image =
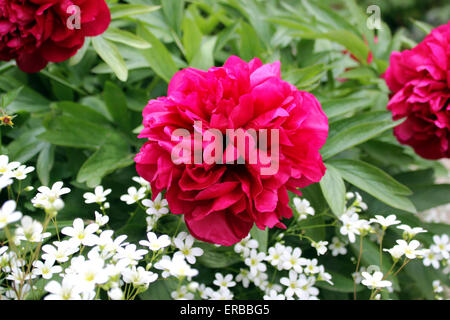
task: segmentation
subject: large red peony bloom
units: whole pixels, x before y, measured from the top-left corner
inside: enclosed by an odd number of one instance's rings
[[[386,72],[385,77],[386,82],[390,89],[394,93],[388,105],[388,109],[392,111],[395,120],[406,117],[405,121],[394,129],[394,133],[400,143],[412,146],[418,155],[428,159],[450,158],[450,103],[450,23],[433,30],[421,43],[411,50],[400,52],[393,52],[390,61],[390,66]]]
[[[111,18],[109,9],[104,0],[0,0],[0,60],[7,61],[15,59],[20,69],[26,72],[38,72],[46,66],[48,62],[61,62],[73,56],[82,46],[86,36],[95,36],[104,32],[109,25]],[[76,25],[77,21],[81,24]]]
[[[254,223],[261,229],[276,227],[285,228],[280,219],[293,217],[289,204],[288,190],[300,194],[298,189],[320,180],[326,171],[319,150],[324,144],[328,134],[328,121],[317,99],[311,94],[297,90],[293,85],[281,80],[279,62],[263,65],[257,57],[248,63],[232,55],[224,66],[203,71],[190,68],[178,72],[171,80],[168,90],[168,96],[149,101],[143,112],[143,129],[139,138],[149,138],[135,158],[137,171],[140,175],[151,183],[154,198],[163,190],[167,190],[165,195],[171,211],[176,214],[184,214],[186,224],[193,236],[203,241],[226,245],[232,245],[247,236]],[[226,137],[226,129],[254,130],[260,133],[265,129],[279,132],[279,151],[278,170],[270,174],[261,174],[262,161],[251,164],[249,148],[235,150],[234,159],[238,158],[237,154],[246,159],[244,164],[214,164],[175,164],[172,160],[171,153],[179,141],[172,141],[173,131],[182,128],[192,133],[196,131],[203,133],[209,129],[216,129]],[[205,152],[210,143],[204,142],[201,146]],[[268,146],[273,144],[272,138],[267,137]],[[223,155],[233,145],[229,144],[224,149]]]

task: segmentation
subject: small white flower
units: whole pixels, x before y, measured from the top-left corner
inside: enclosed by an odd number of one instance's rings
[[[179,255],[177,255],[172,258],[172,259],[161,260],[160,259],[158,268],[165,269],[172,275],[179,278],[182,277],[186,277],[190,278],[195,276],[198,274],[198,270],[191,268],[189,264],[187,264],[183,256]],[[156,269],[156,264],[155,267]]]
[[[41,278],[47,279],[51,279],[53,275],[53,274],[57,274],[62,272],[62,267],[60,266],[55,266],[54,264],[55,260],[46,260],[45,262],[39,261],[34,261],[33,265],[34,267],[33,272],[35,275],[39,275],[43,277]]]
[[[176,255],[180,254],[184,256],[188,262],[188,263],[193,264],[196,262],[196,257],[203,255],[203,250],[200,248],[193,248],[194,240],[193,236],[187,235],[184,241],[178,237],[173,239],[173,240],[175,247],[179,249],[175,254]]]
[[[136,182],[142,187],[146,188],[147,191],[150,191],[150,183],[144,179],[145,178],[135,176],[131,179]]]
[[[160,192],[153,201],[148,199],[143,200],[142,203],[145,206],[149,208],[145,212],[150,215],[155,215],[159,217],[168,213],[169,211],[167,207],[168,203],[166,199],[162,199],[162,195]]]
[[[304,272],[307,274],[315,274],[320,272],[320,268],[318,266],[318,260],[316,259],[308,260],[310,259],[306,260],[306,264],[304,268]]]
[[[115,257],[117,260],[124,259],[128,262],[126,263],[129,265],[137,265],[138,261],[142,260],[144,256],[148,253],[148,250],[142,249],[140,249],[136,250],[136,245],[134,244],[129,244],[124,247],[117,247],[118,251]]]
[[[137,202],[145,197],[146,193],[146,188],[142,187],[138,189],[135,188],[137,187],[131,187],[127,189],[128,194],[122,195],[119,199],[125,202],[129,205]]]
[[[283,268],[284,261],[286,249],[286,247],[280,243],[276,243],[275,246],[268,249],[268,256],[266,256],[265,260],[271,263],[271,265],[276,267],[278,270],[282,270]]]
[[[260,246],[259,245],[256,239],[251,239],[250,235],[248,235],[239,242],[234,245],[234,251],[243,255],[243,257],[248,257],[252,249],[256,249]]]
[[[383,278],[383,273],[378,271],[373,273],[373,275],[372,275],[367,272],[363,272],[361,273],[363,278],[365,278],[360,282],[364,285],[371,289],[388,287],[392,286],[392,282],[387,280],[382,280]]]
[[[98,186],[94,189],[94,193],[88,192],[82,195],[84,196],[86,205],[87,204],[94,203],[98,203],[98,204],[102,203],[106,201],[106,196],[110,194],[113,190],[109,189],[104,190],[103,186]]]
[[[158,220],[159,220],[159,217],[155,215],[151,215],[153,216],[147,216],[146,219],[147,227],[146,231],[148,232],[153,230],[156,225]]]
[[[133,267],[125,269],[122,273],[123,277],[123,281],[126,283],[131,283],[136,287],[147,287],[148,285],[156,280],[158,276],[157,274],[150,271],[146,271],[145,268],[138,266],[140,267],[133,266]]]
[[[96,211],[95,212],[95,225],[96,223],[99,227],[100,228],[107,224],[109,221],[109,217],[107,215],[103,215]]]
[[[400,248],[398,249],[403,251],[405,256],[410,259],[414,259],[418,256],[422,256],[422,251],[420,250],[416,250],[420,245],[419,241],[415,240],[413,240],[409,243],[404,240],[398,240],[395,242],[397,242]]]
[[[75,279],[71,276],[65,276],[62,280],[61,284],[56,281],[51,281],[45,286],[45,290],[50,293],[50,294],[45,297],[44,300],[81,300],[80,292]]]
[[[16,210],[16,202],[13,200],[9,200],[5,202],[4,203],[0,209],[0,229],[4,228],[7,225],[13,222],[17,221],[22,217],[22,213],[18,211],[14,211]]]
[[[340,229],[340,233],[343,235],[347,235],[351,243],[354,243],[356,239],[355,235],[359,235],[360,234],[359,227],[359,218],[357,214],[350,214],[352,215],[343,214],[340,218],[341,221],[343,225]]]
[[[431,250],[426,250],[425,253],[423,261],[424,266],[428,266],[432,265],[434,269],[439,269],[440,265],[440,260],[442,260],[442,255]]]
[[[181,286],[178,290],[174,291],[171,293],[171,297],[175,300],[192,300],[194,299],[194,295],[190,292],[188,290],[186,286]]]
[[[301,199],[297,197],[293,199],[293,202],[296,210],[299,215],[299,216],[298,220],[302,220],[307,218],[307,214],[312,216],[316,213],[315,212],[314,208],[311,207],[310,202],[306,199]]]
[[[265,272],[267,267],[266,266],[263,262],[265,258],[265,253],[262,252],[258,253],[254,248],[250,253],[249,257],[244,260],[245,264],[250,267],[250,274],[255,276],[258,272],[258,271]]]
[[[0,155],[0,174],[2,175],[6,175],[10,176],[13,170],[17,168],[21,165],[20,162],[9,162],[9,157],[5,155]]]
[[[329,249],[333,252],[331,252],[333,256],[342,255],[348,254],[347,253],[347,249],[344,242],[340,241],[341,240],[337,237],[333,237],[332,239],[332,243],[329,245]]]
[[[278,292],[274,290],[270,290],[270,292],[262,297],[264,298],[262,299],[267,300],[286,300],[286,297],[282,294],[276,293]]]
[[[412,228],[409,226],[405,224],[401,224],[403,225],[397,226],[397,228],[403,230],[406,235],[410,238],[411,238],[420,233],[424,233],[428,231],[420,227],[416,227]]]
[[[116,287],[111,289],[107,292],[108,296],[111,300],[123,300],[124,298],[124,294],[122,290],[118,287]]]
[[[26,179],[28,173],[29,173],[35,170],[35,168],[30,166],[31,167],[24,166],[26,165],[21,165],[11,173],[11,176],[17,179],[18,180],[22,180]]]
[[[221,288],[217,291],[212,292],[211,296],[211,300],[231,300],[233,299],[233,295],[231,291],[227,288]]]
[[[448,235],[444,234],[440,236],[437,235],[433,236],[433,239],[434,243],[430,248],[433,252],[441,254],[444,259],[449,259],[450,257],[449,250],[450,252],[450,240]]]
[[[287,249],[284,256],[283,263],[283,268],[287,270],[291,270],[292,269],[298,273],[302,273],[303,269],[302,265],[303,266],[307,264],[307,259],[301,257],[302,252],[300,248],[295,248],[293,251],[291,247],[287,247]]]
[[[43,227],[41,223],[35,220],[28,216],[24,216],[21,220],[21,224],[15,231],[16,240],[21,241],[37,242],[42,242],[46,238],[50,237],[51,235],[49,232],[43,233]]]
[[[228,274],[224,277],[221,273],[216,273],[215,275],[215,279],[213,282],[213,283],[221,288],[225,288],[234,287],[236,284],[235,280],[234,282],[233,280],[233,276],[232,274]]]
[[[54,240],[53,245],[47,244],[42,247],[42,251],[45,252],[42,256],[42,259],[47,260],[55,260],[59,262],[59,263],[63,263],[68,261],[70,256],[79,250],[77,245],[76,247],[73,242],[67,240],[60,242]]]
[[[148,232],[150,233],[147,233],[147,237],[148,241],[146,240],[142,240],[138,243],[141,245],[147,247],[152,251],[158,251],[170,245],[171,243],[169,236],[165,235],[161,235],[159,238],[155,233],[151,232]]]
[[[441,284],[440,280],[434,280],[432,283],[434,293],[439,293],[443,292],[444,289],[443,288]]]
[[[248,288],[250,283],[250,271],[247,269],[245,269],[241,268],[239,274],[236,276],[235,280],[239,282],[242,282],[242,286],[245,288]]]
[[[4,188],[12,184],[13,182],[9,175],[1,175],[0,178],[0,191]]]
[[[318,257],[320,255],[321,255],[325,254],[327,252],[327,248],[328,242],[326,241],[320,241],[318,242],[312,242],[311,245],[313,247],[316,249]]]
[[[84,221],[80,218],[78,218],[73,221],[73,227],[64,227],[61,231],[61,233],[70,237],[72,242],[73,241],[75,245],[79,246],[81,244],[85,246],[93,246],[97,244],[98,238],[95,234],[99,228],[98,224],[93,223],[88,225],[89,226],[84,227]]]
[[[394,225],[399,224],[402,222],[396,219],[398,218],[393,214],[386,217],[384,217],[380,215],[375,215],[375,220],[374,218],[370,219],[370,222],[378,223],[379,224],[385,229],[390,226]]]
[[[389,252],[393,258],[393,259],[397,260],[401,258],[404,254],[405,252],[403,247],[399,245],[395,245],[393,248],[389,249],[383,249],[383,251]]]

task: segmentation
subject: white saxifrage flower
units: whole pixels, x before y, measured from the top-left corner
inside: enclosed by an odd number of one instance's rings
[[[62,283],[55,281],[51,281],[45,286],[45,290],[50,293],[50,294],[45,297],[44,300],[81,300],[80,291],[76,281],[73,276],[66,276],[62,279]]]
[[[18,211],[16,211],[16,202],[13,200],[9,200],[5,202],[4,202],[1,208],[0,209],[0,230],[9,224],[17,221],[22,217],[22,213]]]
[[[293,251],[291,247],[287,247],[287,249],[285,252],[283,263],[283,268],[287,270],[291,270],[292,268],[295,272],[300,273],[302,273],[303,269],[303,268],[307,263],[307,259],[301,257],[302,252],[300,248],[295,248]]]
[[[428,231],[420,227],[416,227],[412,228],[409,226],[405,224],[401,224],[403,225],[397,226],[397,228],[404,231],[404,234],[411,238],[420,233],[424,233]]]
[[[0,155],[0,174],[3,175],[7,175],[11,176],[11,173],[17,168],[21,165],[20,162],[12,161],[14,162],[9,162],[9,157],[5,155]]]
[[[370,219],[370,222],[378,223],[379,224],[385,229],[390,226],[394,225],[399,224],[402,222],[396,219],[398,218],[393,214],[386,217],[384,217],[380,215],[375,215],[375,218]]]
[[[427,250],[425,250],[424,255],[423,262],[424,266],[430,266],[430,265],[435,269],[439,269],[440,265],[440,260],[442,260],[442,256],[440,253],[436,253],[433,251],[429,249]]]
[[[148,287],[149,284],[153,282],[158,278],[157,274],[150,271],[146,271],[145,269],[146,268],[133,266],[130,268],[125,269],[122,273],[123,277],[123,281],[126,283],[131,283],[136,287]]]
[[[70,237],[73,242],[77,245],[92,246],[96,245],[98,240],[98,236],[94,234],[99,228],[98,224],[93,223],[86,226],[86,228],[84,227],[84,223],[82,219],[78,218],[73,221],[73,227],[64,227],[61,231],[61,233]]]
[[[127,260],[127,265],[137,265],[138,261],[142,260],[144,256],[148,253],[148,250],[142,249],[137,249],[136,245],[134,244],[129,244],[124,247],[118,247],[117,253],[115,256],[116,260],[125,259],[126,262]]]
[[[47,232],[43,233],[43,227],[41,223],[35,220],[28,216],[24,216],[21,220],[21,224],[15,231],[16,240],[21,241],[25,241],[34,242],[38,243],[43,241],[43,239],[50,237],[51,233]]]
[[[265,258],[265,253],[262,252],[258,253],[254,248],[250,253],[249,257],[246,258],[244,262],[246,265],[250,267],[250,274],[254,276],[259,272],[257,271],[264,272],[265,272],[267,267],[266,266],[263,262]]]
[[[312,208],[309,201],[305,199],[301,199],[297,197],[293,199],[294,206],[296,210],[296,211],[299,215],[298,220],[302,220],[307,218],[308,214],[309,215],[313,216],[315,213],[315,211],[313,207]]]
[[[176,252],[175,255],[183,255],[187,261],[188,263],[193,264],[196,262],[196,257],[203,255],[203,250],[200,248],[193,247],[194,243],[194,238],[189,235],[188,234],[184,240],[180,238],[177,237],[173,239],[173,242],[175,246],[179,251]]]
[[[112,190],[108,189],[104,190],[103,186],[98,186],[94,188],[94,193],[88,192],[82,195],[84,196],[86,205],[87,204],[94,203],[98,203],[98,204],[102,203],[106,201],[106,196],[110,194]]]
[[[30,166],[28,167],[24,165],[20,165],[20,166],[13,171],[12,170],[11,176],[17,179],[18,180],[23,180],[27,178],[27,174],[35,170],[35,168]]]
[[[267,261],[273,266],[277,268],[277,269],[282,271],[285,258],[286,250],[287,250],[285,246],[280,243],[276,243],[274,247],[270,247],[268,250],[268,254],[265,259]]]
[[[388,287],[392,286],[392,282],[387,280],[383,280],[383,276],[384,277],[382,272],[377,271],[372,274],[372,275],[367,272],[362,272],[361,274],[364,279],[360,282],[364,285],[371,289],[375,289]]]
[[[135,187],[129,187],[127,191],[128,193],[124,195],[121,196],[120,199],[121,200],[127,203],[128,205],[133,204],[144,198],[146,194],[146,188],[142,187],[138,189]]]
[[[142,240],[138,243],[144,247],[148,247],[151,251],[158,251],[170,245],[171,243],[169,236],[165,235],[161,235],[159,238],[155,233],[152,232],[148,232],[150,233],[147,233],[147,239],[149,240]]]
[[[63,270],[61,266],[55,265],[54,266],[55,260],[51,260],[49,259],[44,262],[40,261],[34,261],[33,264],[34,269],[33,270],[33,274],[40,276],[45,279],[51,279],[53,275],[54,274],[58,274],[62,272]]]
[[[155,215],[159,217],[164,215],[168,213],[169,211],[167,207],[168,203],[166,199],[162,199],[162,195],[160,192],[153,201],[148,199],[146,199],[142,201],[142,205],[143,205],[149,208],[145,212],[150,215]]]
[[[107,215],[103,215],[96,211],[95,212],[95,224],[97,224],[99,228],[100,228],[106,225],[109,221],[109,217]]]
[[[326,241],[320,241],[318,242],[313,242],[312,241],[311,246],[316,249],[317,253],[317,255],[322,255],[326,253],[327,252],[327,248],[328,242]]]
[[[256,249],[257,249],[259,245],[257,240],[253,239],[251,239],[250,235],[248,235],[239,242],[234,245],[234,251],[237,253],[242,254],[243,257],[248,257],[250,253],[251,250]]]
[[[355,235],[359,235],[360,234],[359,227],[359,216],[356,214],[346,215],[348,214],[343,214],[340,218],[341,221],[343,225],[340,229],[340,233],[343,235],[347,235],[351,243],[354,243],[356,239]]]
[[[70,256],[77,252],[79,250],[78,246],[75,246],[73,242],[67,240],[59,242],[54,240],[53,245],[47,244],[42,247],[42,251],[45,252],[42,256],[42,259],[47,260],[55,260],[59,262],[59,263],[63,263],[68,261]]]
[[[423,255],[423,251],[421,250],[417,250],[417,249],[420,245],[419,241],[415,240],[413,240],[409,243],[404,240],[397,240],[398,246],[400,247],[399,250],[402,250],[405,256],[409,259],[414,259],[418,257]]]
[[[450,253],[449,255],[450,249],[450,240],[448,235],[446,234],[440,235],[442,236],[437,235],[433,236],[433,238],[434,244],[429,248],[434,252],[440,254],[445,259],[449,259],[450,257]]]
[[[329,250],[330,249],[333,256],[342,255],[348,254],[347,253],[347,249],[344,242],[342,242],[338,237],[334,237],[332,238],[332,242],[329,246]]]
[[[216,273],[215,276],[215,280],[213,281],[213,285],[214,284],[221,288],[227,288],[234,287],[236,284],[235,280],[234,282],[233,280],[233,276],[232,274],[228,274],[224,277],[221,273]]]

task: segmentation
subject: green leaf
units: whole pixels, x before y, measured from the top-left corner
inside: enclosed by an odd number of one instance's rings
[[[263,51],[261,45],[258,35],[253,27],[247,23],[243,21],[241,21],[239,32],[240,36],[240,57],[244,60],[249,61],[256,57],[261,57]]]
[[[172,300],[171,293],[177,290],[178,284],[178,280],[171,278],[165,279],[159,278],[156,282],[152,283],[147,290],[138,296],[144,300]]]
[[[94,109],[94,108],[73,102],[69,101],[63,101],[55,103],[51,107],[59,110],[62,111],[64,115],[68,115],[72,117],[91,122],[97,124],[108,124],[109,120],[99,112]]]
[[[345,30],[333,30],[328,32],[320,33],[308,33],[310,32],[292,34],[295,36],[305,39],[327,39],[334,42],[338,43],[342,45],[347,49],[363,64],[367,64],[367,60],[369,52],[369,48],[360,37],[349,31]]]
[[[132,33],[124,30],[113,28],[110,27],[103,35],[103,37],[114,42],[125,44],[125,45],[139,49],[147,49],[151,47],[151,46],[148,42]]]
[[[109,65],[116,75],[120,81],[126,81],[128,77],[128,70],[124,60],[116,46],[111,42],[107,40],[101,36],[98,36],[91,39],[94,47],[96,51],[103,60],[105,62]]]
[[[50,171],[52,170],[54,163],[54,159],[55,147],[49,143],[45,143],[45,145],[39,154],[37,161],[36,168],[37,174],[42,185],[48,186],[50,183]]]
[[[204,254],[197,258],[200,263],[205,266],[209,268],[224,268],[239,262],[241,261],[240,257],[235,253],[231,247],[226,247],[224,246],[220,247],[216,247],[212,244],[201,242],[197,242],[196,246],[201,248],[204,252]]]
[[[327,69],[325,64],[316,64],[308,67],[295,69],[290,69],[283,77],[284,80],[294,85],[300,90],[304,88],[308,87],[317,82],[323,77]]]
[[[22,90],[23,88],[23,86],[8,92],[2,95],[1,100],[1,105],[3,109],[5,108],[13,102],[17,97]]]
[[[185,47],[186,58],[188,62],[191,62],[195,55],[199,50],[201,46],[202,40],[202,34],[200,30],[193,20],[186,17],[183,22],[183,38],[182,38],[184,49]]]
[[[450,203],[450,184],[433,184],[435,185],[430,185],[412,186],[413,195],[411,198],[411,200],[414,204],[419,212],[420,212],[443,205]]]
[[[363,98],[338,98],[326,100],[321,101],[322,106],[324,111],[329,118],[331,118],[339,116],[365,108],[371,105],[373,101],[372,97],[370,98],[365,97]]]
[[[258,249],[261,252],[265,252],[267,251],[268,241],[268,229],[262,230],[260,229],[254,225],[250,232],[252,238],[258,241],[259,246]]]
[[[345,197],[346,191],[344,182],[338,170],[336,170],[331,164],[326,164],[327,170],[324,176],[320,181],[320,185],[322,192],[332,211],[338,217],[344,213],[345,207]]]
[[[118,86],[108,80],[105,84],[103,95],[105,103],[109,112],[113,119],[125,133],[131,131],[131,123],[130,114],[127,105],[126,97],[122,90]]]
[[[168,83],[172,77],[178,70],[178,69],[170,53],[161,41],[157,38],[142,24],[138,24],[137,34],[148,42],[152,45],[152,47],[141,51],[143,55],[148,62],[150,66],[155,72],[157,74]]]
[[[45,142],[37,140],[37,136],[43,132],[44,132],[44,128],[40,126],[35,128],[29,129],[22,134],[14,140],[8,146],[8,150],[10,158],[14,160],[19,162],[24,163],[31,159],[43,149],[45,145]]]
[[[424,22],[413,19],[411,19],[411,20],[416,27],[420,30],[423,31],[427,36],[434,28],[434,27]]]
[[[162,9],[165,17],[168,24],[176,33],[176,34],[180,34],[182,19],[183,21],[184,5],[184,0],[161,0]]]
[[[202,44],[199,50],[195,55],[191,63],[191,67],[203,70],[207,70],[214,66],[214,59],[213,54],[216,41],[218,37],[204,37]]]
[[[148,13],[153,12],[160,9],[160,6],[152,6],[137,4],[117,4],[119,5],[112,6],[110,7],[111,17],[113,19],[117,19],[130,16]]]
[[[345,129],[328,139],[325,145],[321,150],[321,153],[324,160],[328,159],[338,154],[343,151],[367,141],[392,128],[399,124],[398,122],[386,121],[380,121],[364,124],[359,124]]]
[[[329,161],[339,172],[344,179],[350,183],[373,196],[383,202],[395,208],[415,213],[416,209],[411,201],[406,196],[412,193],[407,187],[401,184],[386,173],[380,169],[367,163],[357,160],[341,159]]]

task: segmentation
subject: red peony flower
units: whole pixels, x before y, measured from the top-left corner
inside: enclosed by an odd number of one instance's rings
[[[276,227],[286,228],[280,219],[293,217],[289,204],[288,190],[300,194],[298,189],[319,181],[326,171],[319,150],[325,143],[328,133],[328,121],[317,99],[311,94],[297,90],[293,85],[281,80],[279,62],[263,65],[257,57],[248,63],[232,55],[224,66],[203,71],[190,68],[177,72],[169,83],[168,96],[149,101],[143,112],[143,130],[138,137],[149,138],[135,158],[137,173],[151,183],[154,199],[162,190],[167,190],[165,196],[173,214],[184,214],[186,224],[192,235],[203,241],[226,245],[231,245],[246,237],[254,224],[261,229]],[[195,151],[187,156],[173,157],[173,153],[189,149],[197,143],[203,156],[200,163],[195,160]],[[246,134],[245,146],[240,145],[230,133],[239,129],[247,134],[253,130],[257,135]],[[220,144],[226,139],[223,151],[210,152],[213,142]],[[187,138],[184,144],[173,136]],[[256,153],[259,157],[256,161],[252,158]],[[195,142],[196,134],[202,141]],[[269,167],[276,169],[270,171],[263,171]],[[211,132],[216,133],[213,140]],[[181,130],[185,135],[176,133]],[[266,139],[262,139],[267,132]]]
[[[394,93],[387,107],[391,111],[395,120],[407,117],[405,121],[394,129],[394,133],[400,143],[412,146],[416,153],[427,159],[450,158],[450,147],[449,143],[450,133],[450,23],[433,30],[421,43],[411,50],[406,50],[402,52],[393,52],[390,61],[390,65],[385,74],[385,80],[390,89]]]
[[[7,61],[15,59],[20,69],[30,73],[37,72],[44,68],[48,62],[61,62],[73,56],[82,46],[86,36],[95,36],[104,32],[109,25],[111,19],[109,9],[104,0],[0,0],[0,60]]]

